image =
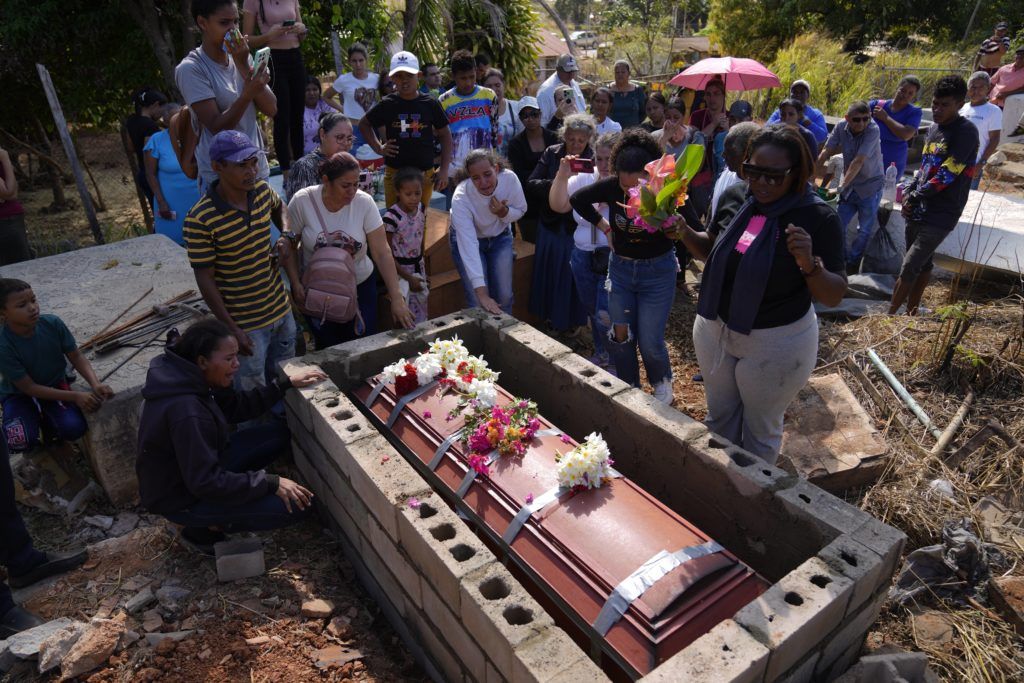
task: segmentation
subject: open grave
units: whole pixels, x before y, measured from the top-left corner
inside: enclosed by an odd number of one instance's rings
[[[766,591],[686,646],[649,663],[643,680],[758,681],[828,679],[845,670],[858,654],[865,632],[877,617],[905,540],[903,534],[790,473],[769,465],[709,432],[700,424],[591,365],[563,345],[511,317],[466,311],[435,319],[409,331],[385,333],[308,355],[288,365],[319,365],[332,381],[288,396],[287,407],[297,465],[319,500],[320,510],[337,530],[362,580],[412,649],[425,654],[427,671],[445,680],[597,680],[640,677],[616,667],[608,647],[562,613],[541,606],[551,602],[544,588],[525,580],[529,569],[484,533],[478,536],[416,464],[353,394],[388,363],[418,355],[435,339],[461,338],[471,353],[484,356],[508,392],[535,400],[545,418],[578,442],[593,430],[603,432],[619,472],[730,551],[770,584]],[[612,590],[625,575],[609,577],[605,589]],[[636,557],[636,567],[649,558]]]

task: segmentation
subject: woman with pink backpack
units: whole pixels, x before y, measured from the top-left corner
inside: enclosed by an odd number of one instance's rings
[[[319,168],[321,183],[298,191],[291,199],[288,206],[289,223],[296,232],[288,235],[301,261],[302,275],[294,257],[285,264],[295,301],[306,315],[319,350],[377,332],[377,288],[374,265],[379,269],[391,301],[392,318],[406,329],[413,326],[413,316],[401,292],[397,270],[378,209],[372,197],[358,188],[360,168],[356,159],[345,151],[324,159]]]

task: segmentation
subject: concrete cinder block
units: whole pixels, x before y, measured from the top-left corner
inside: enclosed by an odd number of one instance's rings
[[[867,632],[878,617],[887,598],[888,588],[882,588],[878,593],[870,598],[867,604],[862,606],[859,612],[848,616],[834,632],[829,636],[816,669],[816,674],[829,680],[850,666],[855,657],[844,663],[852,647],[859,654]]]
[[[565,681],[567,676],[576,681],[604,681],[608,678],[561,629],[552,628],[517,648],[515,652],[512,676],[507,678],[514,683],[538,683],[559,680]]]
[[[494,663],[499,672],[507,678],[514,679],[515,659],[521,644],[549,630],[563,633],[554,627],[554,622],[534,599],[530,597],[504,566],[493,562],[462,581],[461,618],[466,627]]]
[[[460,337],[471,351],[480,347],[480,327],[479,314],[463,311],[427,321],[410,330],[391,330],[356,340],[307,355],[302,360],[320,365],[336,384],[344,390],[353,389],[366,379],[379,373],[383,367],[401,358],[411,358],[427,348],[428,343],[437,338]]]
[[[872,518],[868,514],[813,485],[800,479],[794,486],[776,492],[777,498],[788,511],[795,516],[811,520],[817,533],[816,542],[819,548],[831,542],[844,533],[852,533]]]
[[[286,406],[294,412],[295,416],[307,431],[312,429],[309,412],[309,402],[316,393],[322,389],[334,385],[329,380],[307,387],[289,389],[285,395]],[[279,371],[287,376],[292,376],[298,373],[312,369],[320,369],[315,364],[307,363],[297,358],[283,361],[279,365]]]
[[[377,431],[349,399],[343,394],[334,394],[326,391],[308,402],[315,438],[328,453],[333,454],[337,446],[345,446],[375,435]]]
[[[420,575],[409,559],[396,544],[373,519],[368,518],[362,528],[368,543],[373,547],[383,562],[395,577],[404,591],[418,607],[422,604]]]
[[[821,652],[813,652],[808,656],[799,664],[776,680],[780,683],[810,683],[814,678],[815,672],[815,668],[821,656]]]
[[[881,583],[888,583],[888,577],[881,576],[882,558],[876,553],[848,535],[842,535],[819,552],[818,557],[835,570],[853,580],[855,585],[848,609],[848,614],[855,612],[877,591]]]
[[[431,490],[429,485],[391,445],[383,436],[376,435],[371,438],[362,440],[350,445],[342,451],[332,453],[335,460],[350,466],[350,482],[353,491],[394,541],[399,541],[397,522],[397,507],[406,505],[409,498],[426,496]]]
[[[423,593],[423,613],[443,636],[444,640],[457,654],[469,675],[477,681],[486,681],[486,675],[484,651],[485,647],[479,640],[478,634],[469,631],[469,625],[461,622],[457,615],[453,613],[436,592],[425,586]],[[494,654],[488,650],[488,654]]]
[[[261,575],[265,572],[265,563],[262,542],[259,538],[244,539],[224,541],[214,544],[218,580],[222,582],[233,581]]]
[[[796,665],[810,651],[815,648],[843,620],[853,587],[853,581],[835,571],[818,558],[811,558],[771,587],[766,592],[735,614],[734,620],[746,629],[759,641],[771,650],[765,680],[773,680]]]
[[[544,378],[544,366],[558,358],[572,353],[571,349],[526,323],[519,323],[507,327],[497,328],[485,325],[483,329],[483,354],[500,372],[500,384],[515,396],[529,396],[542,405],[551,405],[545,390],[547,385],[539,382]],[[548,412],[554,412],[549,407]]]
[[[446,681],[463,681],[463,673],[459,660],[450,650],[438,629],[431,623],[427,621],[421,612],[413,610],[406,617],[407,623],[415,637],[417,642],[421,644]]]
[[[707,633],[653,670],[643,681],[653,683],[673,683],[684,681],[691,683],[761,683],[764,679],[770,651],[734,621],[727,620],[720,623]]]
[[[865,523],[852,532],[852,538],[880,555],[882,559],[882,566],[879,573],[883,577],[891,577],[896,571],[907,539],[905,534],[897,529],[874,518],[866,515]]]
[[[457,613],[461,610],[461,583],[464,578],[479,571],[489,564],[495,562],[494,556],[445,503],[436,493],[419,498],[419,507],[399,506],[398,511],[399,537],[402,548],[408,555],[412,564],[423,574],[422,580],[438,593],[448,606]]]

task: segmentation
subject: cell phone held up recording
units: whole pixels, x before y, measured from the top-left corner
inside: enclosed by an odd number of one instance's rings
[[[573,104],[573,94],[572,89],[566,88],[561,91],[561,98],[565,104]]]
[[[270,53],[270,47],[262,47],[255,54],[253,70],[254,75],[259,74],[269,67]]]
[[[576,173],[592,173],[595,168],[593,160],[585,158],[579,158],[570,160],[570,170]]]
[[[296,21],[294,20],[287,20],[282,22],[282,26],[288,28],[286,27],[291,27],[295,25]]]

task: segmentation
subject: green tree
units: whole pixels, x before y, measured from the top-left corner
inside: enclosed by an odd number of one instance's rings
[[[534,78],[535,61],[538,54],[537,16],[530,0],[406,0],[405,8],[401,13],[405,36],[404,46],[424,61],[444,62],[452,50],[467,49],[474,53],[485,52],[494,64],[503,71],[510,89],[517,89]]]

